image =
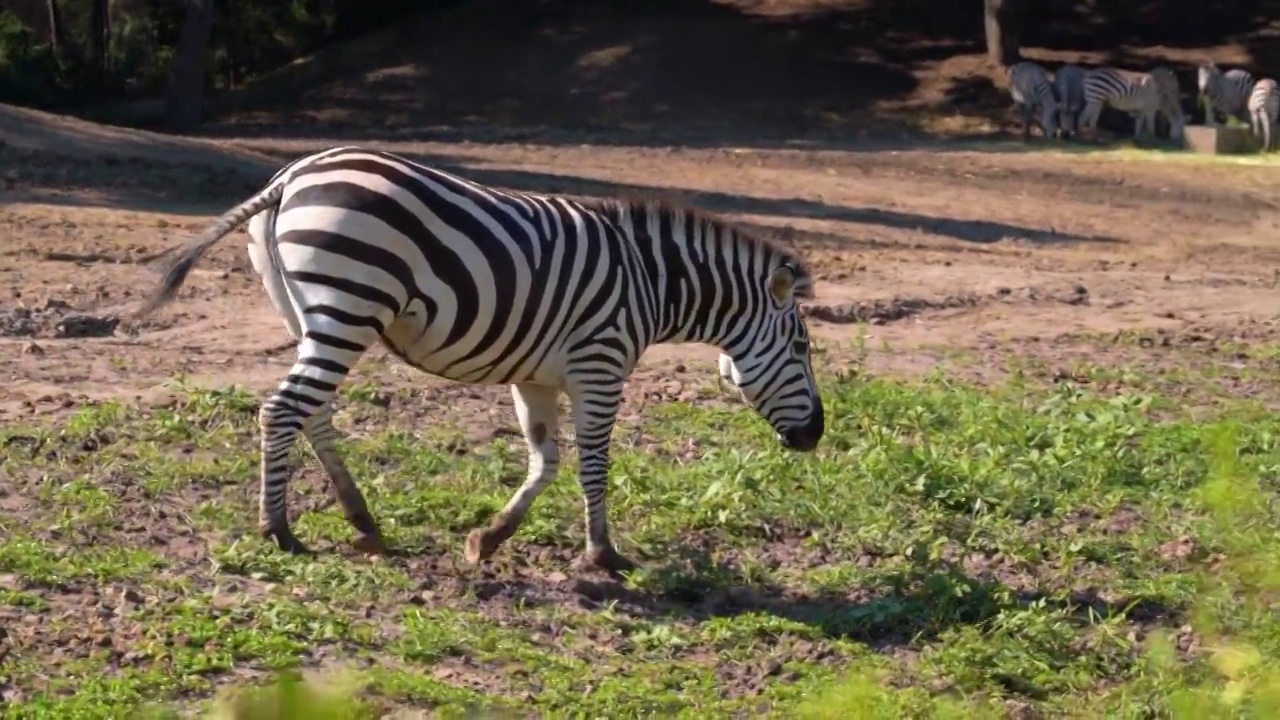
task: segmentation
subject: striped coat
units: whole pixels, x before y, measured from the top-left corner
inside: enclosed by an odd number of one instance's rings
[[[611,572],[635,567],[610,540],[605,500],[611,435],[626,379],[647,347],[658,343],[703,342],[718,346],[742,397],[774,428],[781,445],[801,452],[815,449],[824,433],[823,405],[811,369],[808,334],[797,301],[812,294],[812,277],[797,256],[707,214],[652,200],[589,200],[507,191],[485,186],[394,154],[355,147],[337,147],[305,156],[283,167],[262,190],[218,219],[180,255],[138,315],[150,313],[173,297],[204,251],[248,220],[250,257],[274,308],[298,343],[295,363],[261,408],[260,528],[285,551],[307,551],[291,530],[285,508],[290,450],[302,434],[328,473],[361,550],[385,550],[377,524],[336,450],[332,400],[350,370],[369,347],[380,342],[407,364],[443,378],[479,384],[509,384],[529,452],[527,479],[489,526],[468,534],[465,555],[474,563],[489,557],[516,529],[558,470],[558,395],[570,396],[586,518],[586,560]]]

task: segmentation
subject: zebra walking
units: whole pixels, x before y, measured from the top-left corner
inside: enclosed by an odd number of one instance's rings
[[[1109,67],[1098,67],[1086,72],[1084,80],[1085,107],[1080,116],[1080,129],[1093,134],[1104,106],[1109,105],[1117,110],[1131,114],[1135,117],[1134,140],[1138,140],[1146,127],[1154,138],[1155,132],[1155,116],[1163,104],[1162,94],[1156,77],[1149,73],[1141,73]]]
[[[307,552],[290,528],[286,508],[289,451],[301,433],[329,475],[360,551],[385,552],[379,528],[334,445],[331,404],[340,384],[365,351],[379,341],[407,364],[443,378],[478,384],[509,384],[528,451],[528,477],[488,527],[469,532],[464,553],[472,564],[488,558],[517,530],[532,504],[558,473],[558,393],[570,395],[585,508],[586,563],[615,572],[635,567],[611,542],[605,501],[611,437],[625,381],[648,345],[700,341],[720,347],[742,396],[771,424],[784,448],[812,452],[825,432],[823,404],[812,374],[809,339],[797,299],[812,297],[812,277],[797,257],[705,213],[651,200],[590,200],[498,190],[386,152],[339,146],[297,159],[282,168],[259,192],[220,217],[185,249],[137,315],[144,316],[172,298],[198,259],[218,240],[249,220],[249,255],[272,303],[297,343],[297,361],[261,409],[260,531],[287,552]]]
[[[1006,68],[1006,76],[1009,83],[1009,90],[1016,107],[1021,111],[1023,141],[1030,139],[1030,126],[1036,109],[1040,109],[1040,124],[1045,137],[1049,138],[1057,135],[1058,105],[1048,74],[1042,66],[1032,61],[1021,61]]]
[[[1247,105],[1252,133],[1261,146],[1262,152],[1268,152],[1275,148],[1276,141],[1274,133],[1280,114],[1280,87],[1274,79],[1264,78],[1258,80],[1253,86]]]
[[[1239,120],[1244,120],[1248,101],[1254,82],[1253,75],[1242,69],[1232,69],[1224,72],[1211,61],[1197,67],[1198,103],[1204,107],[1206,125],[1217,126],[1216,113],[1222,113],[1225,118],[1234,117]]]
[[[1084,106],[1084,94],[1083,87],[1085,71],[1081,66],[1073,64],[1065,64],[1056,70],[1054,76],[1054,90],[1057,98],[1060,118],[1059,123],[1060,132],[1065,136],[1074,136],[1077,132],[1079,116]]]

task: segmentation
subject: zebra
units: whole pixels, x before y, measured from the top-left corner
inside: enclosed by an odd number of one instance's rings
[[[1073,64],[1066,64],[1059,67],[1054,74],[1054,89],[1058,101],[1060,133],[1065,136],[1072,136],[1076,134],[1079,115],[1084,106],[1083,82],[1086,71],[1081,66]]]
[[[1243,121],[1254,80],[1249,72],[1242,69],[1232,69],[1224,72],[1211,61],[1197,67],[1198,103],[1205,109],[1205,125],[1217,126],[1216,114],[1221,113],[1226,117],[1234,117]]]
[[[1169,122],[1169,136],[1174,139],[1179,139],[1183,137],[1185,126],[1185,117],[1182,110],[1181,101],[1181,87],[1174,71],[1166,66],[1157,66],[1148,72],[1154,79],[1160,95],[1160,111]]]
[[[813,277],[796,255],[707,213],[650,197],[595,199],[507,191],[489,187],[391,153],[343,145],[304,156],[282,167],[257,193],[222,215],[177,255],[159,285],[133,314],[142,318],[172,299],[199,258],[220,239],[248,220],[250,258],[276,311],[297,343],[296,362],[261,408],[259,532],[285,552],[309,553],[290,528],[286,510],[289,451],[301,433],[323,465],[361,552],[387,552],[379,528],[334,446],[331,403],[342,380],[366,350],[379,341],[406,364],[438,377],[475,384],[509,384],[528,451],[527,478],[486,528],[474,528],[466,538],[464,557],[474,565],[490,557],[518,528],[535,500],[558,473],[558,394],[570,396],[585,513],[586,545],[581,564],[617,573],[637,567],[610,540],[606,503],[611,431],[617,417],[624,382],[648,345],[704,341],[720,348],[739,395],[770,423],[781,446],[801,453],[815,450],[824,433],[824,409],[811,366],[809,335],[797,301],[813,297]]]
[[[1012,99],[1021,112],[1023,141],[1029,140],[1031,123],[1035,109],[1039,108],[1041,112],[1040,124],[1046,138],[1057,136],[1058,108],[1057,99],[1047,73],[1041,65],[1032,61],[1021,61],[1006,68],[1006,74]]]
[[[1247,107],[1253,136],[1259,141],[1264,152],[1274,149],[1274,130],[1280,117],[1280,85],[1272,78],[1261,78],[1254,84],[1247,103]]]
[[[1109,105],[1119,111],[1126,112],[1135,117],[1134,139],[1141,137],[1143,128],[1148,128],[1153,136],[1155,116],[1165,103],[1157,77],[1149,73],[1141,73],[1109,67],[1098,67],[1086,72],[1083,83],[1085,106],[1080,117],[1080,129],[1092,133],[1096,130],[1096,126],[1104,105]]]

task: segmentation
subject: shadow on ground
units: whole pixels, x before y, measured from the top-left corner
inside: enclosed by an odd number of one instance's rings
[[[1142,626],[1179,624],[1186,610],[1145,598],[1104,601],[1105,588],[1085,588],[1050,596],[1041,590],[1011,586],[992,573],[976,574],[946,563],[879,576],[873,587],[856,584],[840,591],[811,592],[746,577],[737,563],[714,559],[707,548],[683,544],[662,560],[652,562],[642,588],[598,574],[576,576],[547,574],[527,564],[517,569],[510,558],[477,569],[465,568],[452,572],[439,568],[423,575],[442,597],[455,593],[474,595],[482,604],[545,605],[576,605],[590,610],[606,605],[616,612],[638,617],[699,621],[750,614],[766,615],[810,626],[826,637],[855,639],[880,650],[932,639],[954,626],[980,624],[1005,611],[1041,603],[1083,620],[1121,616]],[[532,550],[540,560],[564,565],[572,561],[572,550],[521,546],[520,557]],[[433,561],[425,556],[407,561],[411,567]]]
[[[711,212],[848,222],[920,231],[964,241],[985,244],[1013,238],[1039,243],[1078,242],[1119,243],[1124,241],[1113,237],[1072,234],[993,221],[950,218],[871,207],[853,207],[800,198],[763,198],[731,193],[673,188],[654,188],[551,173],[473,167],[472,161],[455,156],[403,153],[408,157],[487,185],[524,191],[594,196],[653,195],[673,198]],[[210,215],[209,203],[221,201],[227,209],[251,196],[270,177],[265,169],[256,165],[239,170],[142,161],[106,160],[94,165],[66,158],[60,165],[53,153],[44,153],[37,171],[28,171],[16,200],[72,206],[103,207],[197,215]],[[818,245],[850,249],[857,244],[835,235],[815,234],[807,239]],[[129,184],[122,186],[120,177],[129,176]]]

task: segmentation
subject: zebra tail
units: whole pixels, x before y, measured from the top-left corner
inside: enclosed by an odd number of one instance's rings
[[[170,264],[161,282],[142,305],[132,315],[135,320],[145,317],[173,299],[198,261],[210,247],[261,211],[278,203],[282,197],[285,183],[283,177],[278,176],[272,184],[247,200],[225,213],[195,239],[189,243],[178,258]]]

